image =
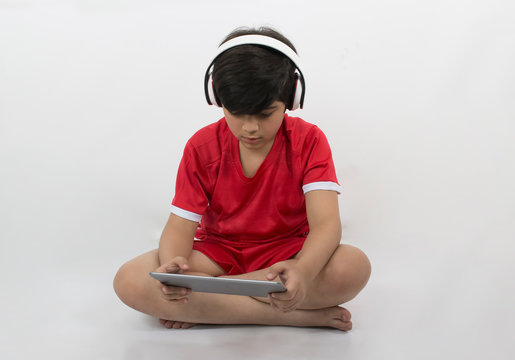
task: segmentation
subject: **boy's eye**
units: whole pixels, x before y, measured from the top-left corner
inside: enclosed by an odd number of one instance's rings
[[[262,118],[267,118],[271,116],[273,114],[271,113],[261,113],[258,115]]]

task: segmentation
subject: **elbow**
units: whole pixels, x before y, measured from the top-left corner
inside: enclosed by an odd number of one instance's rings
[[[334,229],[335,237],[337,240],[338,245],[341,242],[342,238],[342,225],[340,219],[338,218],[336,222],[335,220]]]
[[[331,234],[338,243],[341,241],[342,237],[342,225],[341,220],[339,216],[333,216],[328,218],[327,218],[323,225],[322,226],[326,230],[328,234]]]

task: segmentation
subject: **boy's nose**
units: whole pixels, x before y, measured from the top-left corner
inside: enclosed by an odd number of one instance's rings
[[[248,117],[247,115],[243,121],[242,129],[246,132],[249,133],[253,133],[259,130],[259,125],[257,119],[254,117],[249,115]]]

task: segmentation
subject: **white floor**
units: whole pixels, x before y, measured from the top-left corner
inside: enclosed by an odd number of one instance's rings
[[[163,328],[158,321],[127,308],[116,298],[111,286],[111,277],[128,251],[107,250],[103,248],[84,250],[86,246],[77,246],[76,251],[61,251],[58,246],[46,252],[27,253],[26,258],[15,255],[20,249],[12,249],[11,256],[2,255],[1,359],[53,358],[58,359],[154,359],[158,358],[195,359],[207,356],[216,359],[326,359],[341,358],[364,359],[511,359],[515,353],[513,342],[514,294],[511,259],[512,255],[498,251],[486,254],[473,250],[469,258],[452,253],[431,255],[431,246],[417,251],[413,245],[402,249],[368,249],[374,265],[374,273],[367,288],[354,300],[346,305],[354,315],[354,330],[345,333],[330,329],[246,326],[200,326],[187,330],[171,330]]]

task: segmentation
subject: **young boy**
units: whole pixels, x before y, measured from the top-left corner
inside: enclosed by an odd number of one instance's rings
[[[339,305],[355,297],[367,283],[370,273],[370,264],[363,252],[353,246],[340,244],[341,228],[337,196],[340,191],[329,146],[325,136],[316,126],[285,114],[286,110],[301,107],[304,99],[304,81],[295,48],[284,36],[269,28],[235,30],[225,39],[206,74],[205,89],[208,103],[223,107],[224,118],[200,130],[188,141],[179,167],[170,217],[163,231],[158,249],[139,256],[121,267],[114,280],[114,288],[120,299],[130,307],[160,319],[167,328],[190,328],[194,323],[215,324],[250,324],[331,327],[346,331],[352,328],[350,312]],[[274,293],[265,298],[193,292],[189,289],[167,286],[149,277],[151,271],[262,280],[282,281],[287,289],[285,293]]]

